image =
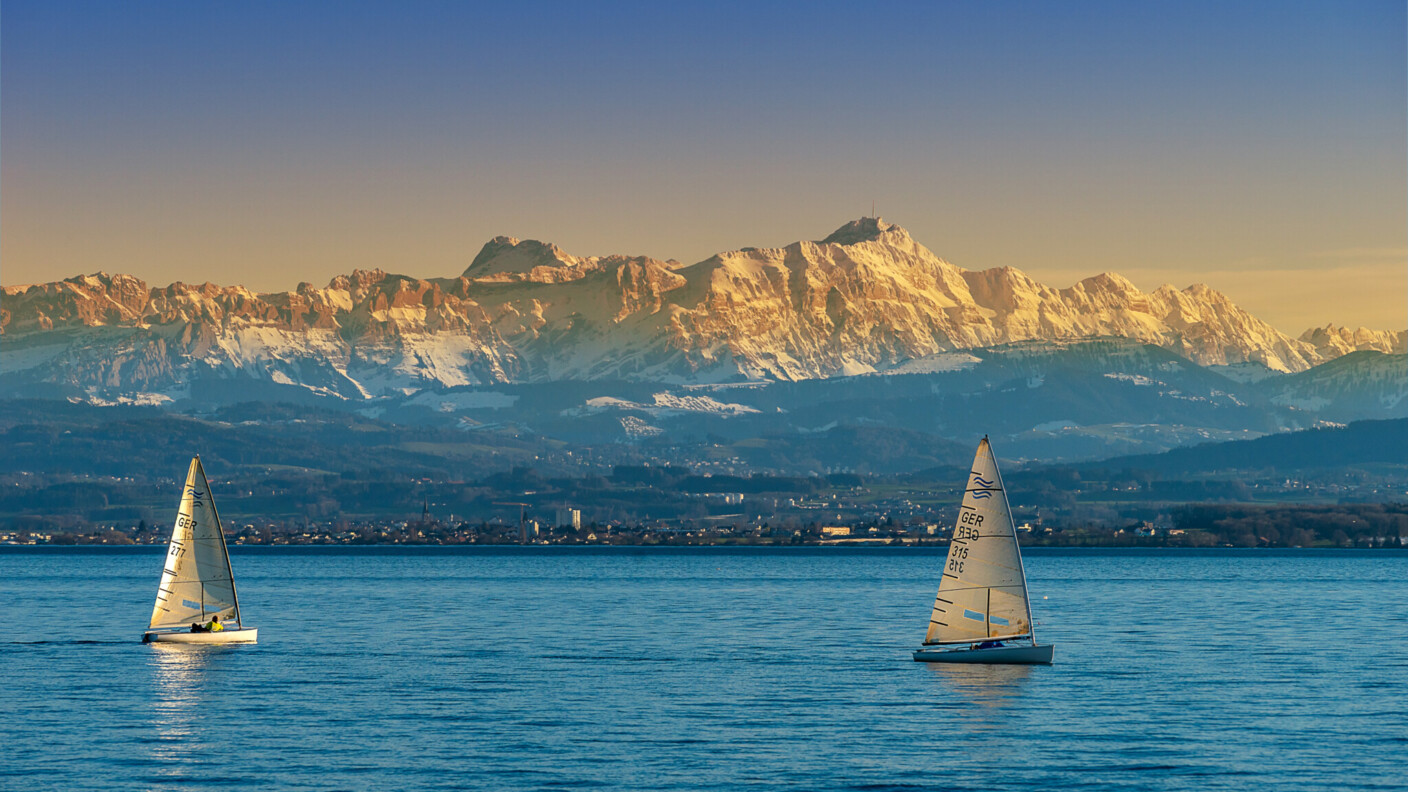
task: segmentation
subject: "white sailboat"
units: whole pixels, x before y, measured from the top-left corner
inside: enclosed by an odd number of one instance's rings
[[[1051,664],[1055,646],[1036,643],[1024,570],[1005,491],[988,439],[984,436],[976,452],[923,646],[913,654],[916,661],[930,662],[1014,664]]]
[[[199,456],[192,459],[185,484],[148,630],[144,633],[143,642],[202,644],[247,643],[257,641],[257,629],[242,627],[238,601],[223,530]],[[215,619],[232,625],[219,631],[192,631]]]

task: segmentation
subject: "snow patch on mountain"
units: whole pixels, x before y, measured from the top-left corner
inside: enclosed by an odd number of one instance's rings
[[[1066,419],[1058,420],[1045,422],[1032,427],[1030,431],[1035,432],[1040,432],[1055,433],[1070,429],[1079,429],[1081,425],[1074,421]]]
[[[90,404],[94,406],[164,406],[172,403],[173,399],[167,394],[140,392],[129,395],[120,396],[110,399],[104,398],[96,393],[89,393],[87,399],[70,398],[70,402],[76,403],[80,402]]]
[[[562,414],[571,417],[595,414],[607,411],[629,411],[642,412],[658,417],[666,417],[684,414],[704,414],[726,417],[760,413],[758,409],[742,404],[721,402],[709,396],[682,396],[666,392],[653,394],[651,403],[645,404],[615,397],[596,397],[587,399],[582,407],[566,409]]]
[[[1164,384],[1143,375],[1135,375],[1124,373],[1114,372],[1103,374],[1105,378],[1128,382],[1137,386],[1144,387],[1150,387]]]
[[[721,402],[707,396],[680,396],[664,392],[653,394],[654,408],[661,411],[705,413],[728,416],[760,413],[758,409],[742,404]]]
[[[868,364],[853,360],[847,359],[842,359],[840,367],[839,376],[858,376],[876,373],[875,368]]]
[[[914,360],[910,360],[880,372],[883,375],[929,374],[954,372],[970,369],[981,363],[982,359],[968,353],[956,352],[930,355]]]
[[[664,434],[664,430],[658,427],[649,424],[636,416],[624,416],[619,419],[622,427],[627,436],[635,438],[641,438],[658,436]]]

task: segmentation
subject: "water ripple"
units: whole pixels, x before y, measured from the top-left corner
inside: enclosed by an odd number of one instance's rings
[[[40,789],[495,789],[1100,790],[1397,789],[1408,714],[1408,554],[1313,552],[1036,552],[1027,563],[1041,636],[1057,644],[1055,667],[930,666],[908,658],[926,623],[942,555],[928,552],[804,551],[360,552],[235,552],[246,618],[261,629],[261,644],[231,648],[138,644],[155,583],[159,553],[0,553],[0,665],[7,683],[0,691],[0,786]],[[68,624],[99,637],[62,639]]]

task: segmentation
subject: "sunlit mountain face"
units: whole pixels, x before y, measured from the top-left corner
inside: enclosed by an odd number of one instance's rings
[[[1142,292],[1117,274],[1098,274],[1063,290],[1042,285],[1014,268],[966,271],[941,260],[902,229],[875,217],[848,223],[821,241],[726,252],[689,266],[641,257],[574,257],[549,244],[501,237],[489,242],[460,277],[424,279],[378,271],[356,271],[319,288],[304,282],[294,292],[258,294],[237,285],[176,283],[156,289],[131,276],[96,274],[38,286],[8,287],[4,296],[5,378],[105,398],[181,400],[198,379],[259,380],[352,401],[464,385],[606,379],[696,384],[747,381],[791,381],[949,366],[951,354],[1019,342],[1121,338],[1161,347],[1197,365],[1242,367],[1227,373],[1245,378],[1303,370],[1357,350],[1403,353],[1405,333],[1320,327],[1293,339],[1258,320],[1206,285]]]
[[[906,432],[901,457],[930,442],[992,434],[1012,457],[1071,459],[1138,453],[1353,420],[1408,416],[1403,332],[1317,328],[1292,339],[1203,285],[1142,292],[1117,274],[1100,274],[1058,290],[1010,268],[968,271],[943,261],[898,226],[864,217],[815,242],[724,252],[692,265],[640,257],[575,257],[550,244],[500,237],[488,242],[459,278],[426,278],[359,270],[320,287],[304,282],[293,292],[260,294],[236,285],[176,283],[156,289],[131,276],[99,274],[5,290],[0,397],[157,405],[189,413],[242,402],[283,402],[360,411],[378,420],[581,442],[661,443],[766,437],[781,453],[825,458],[847,443],[863,448],[870,440],[838,439],[845,430]]]

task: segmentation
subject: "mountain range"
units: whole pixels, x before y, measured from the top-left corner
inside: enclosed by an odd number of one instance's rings
[[[144,393],[179,399],[193,378],[264,379],[351,399],[366,399],[425,387],[567,380],[625,379],[682,383],[811,379],[889,370],[938,354],[1022,341],[1120,337],[1160,346],[1203,366],[1254,363],[1270,372],[1298,372],[1353,351],[1404,352],[1405,333],[1323,327],[1291,339],[1206,286],[1163,287],[1146,294],[1115,273],[1097,275],[1064,289],[1049,288],[1012,267],[970,272],[940,259],[898,226],[864,217],[815,242],[724,252],[689,267],[638,256],[574,257],[549,244],[500,237],[488,242],[458,278],[423,279],[377,271],[356,271],[319,288],[304,282],[293,292],[258,294],[237,285],[185,284],[151,287],[133,276],[95,274],[42,285],[5,288],[0,323],[8,349],[1,373],[111,397]]]
[[[694,264],[627,256],[575,257],[550,244],[499,236],[486,244],[458,278],[419,278],[373,270],[338,276],[322,288],[304,282],[291,292],[258,294],[242,286],[176,283],[155,288],[130,275],[93,274],[41,285],[5,287],[0,305],[0,397],[162,405],[187,412],[244,401],[286,401],[356,410],[378,419],[562,438],[574,442],[661,442],[712,436],[739,443],[753,436],[824,445],[827,434],[863,425],[966,441],[989,431],[1008,438],[1007,454],[1072,459],[1157,451],[1208,439],[1232,439],[1330,423],[1408,415],[1405,332],[1319,327],[1290,338],[1204,284],[1142,292],[1122,276],[1105,272],[1058,290],[1013,269],[965,270],[940,259],[901,228],[877,218],[861,218],[816,241],[724,252]]]

